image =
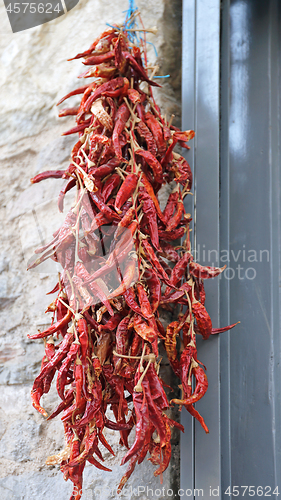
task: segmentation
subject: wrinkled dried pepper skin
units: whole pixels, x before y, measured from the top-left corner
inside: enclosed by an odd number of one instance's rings
[[[68,99],[80,99],[80,103],[59,110],[59,117],[74,116],[75,124],[64,135],[79,134],[70,154],[70,163],[67,169],[42,172],[30,180],[34,184],[53,177],[66,180],[57,198],[59,211],[63,212],[65,195],[76,187],[74,201],[62,225],[53,235],[53,239],[36,250],[37,257],[28,268],[33,268],[50,258],[62,266],[58,282],[48,294],[57,294],[45,312],[53,314],[51,325],[43,331],[28,334],[29,339],[44,339],[45,349],[40,372],[34,382],[31,393],[32,404],[42,415],[51,419],[60,414],[64,427],[67,448],[60,454],[49,458],[49,463],[59,463],[65,479],[73,482],[72,500],[79,500],[82,494],[83,470],[87,461],[102,471],[108,471],[99,447],[100,442],[113,456],[113,450],[104,433],[105,428],[120,433],[120,445],[127,449],[121,463],[128,463],[128,467],[118,486],[119,493],[139,463],[149,454],[151,463],[156,465],[155,476],[162,475],[170,463],[172,430],[175,426],[183,432],[183,427],[163,413],[173,405],[182,406],[208,430],[203,418],[193,406],[206,393],[208,382],[204,365],[197,359],[196,334],[201,334],[204,339],[234,327],[213,328],[210,316],[205,308],[204,280],[218,276],[225,268],[214,268],[194,262],[190,249],[190,214],[185,213],[183,198],[192,188],[192,172],[185,158],[174,151],[177,144],[189,150],[188,141],[194,138],[194,131],[180,131],[162,116],[152,94],[152,86],[160,86],[151,80],[143,64],[147,53],[129,43],[126,31],[113,27],[104,31],[87,50],[76,55],[73,59],[83,58],[88,69],[78,76],[86,79],[87,83],[63,97],[58,104]],[[161,342],[182,391],[182,396],[168,401],[164,387],[170,388],[161,378],[159,351]],[[55,375],[57,391],[61,401],[49,416],[40,403],[42,396],[48,392]],[[162,308],[172,310],[180,306],[179,317],[165,328],[159,317]],[[166,184],[173,186],[165,206],[160,205],[161,187]],[[128,436],[135,425],[136,431],[134,443],[129,447]],[[115,420],[109,419],[106,413],[108,407],[112,410]],[[182,246],[176,247],[171,243],[183,237]]]

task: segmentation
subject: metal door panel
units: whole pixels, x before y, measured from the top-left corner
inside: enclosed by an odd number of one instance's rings
[[[188,0],[184,2],[183,59],[183,128],[194,128],[196,135],[194,141],[190,142],[191,150],[187,156],[194,173],[193,197],[186,200],[186,207],[193,215],[195,235],[193,242],[194,249],[204,249],[207,256],[208,250],[214,250],[218,255],[219,234],[218,229],[219,211],[219,48],[220,40],[219,27],[220,17],[218,0],[204,2]],[[190,457],[186,458],[184,446],[181,452],[182,489],[195,488],[203,489],[205,498],[209,498],[209,487],[217,488],[220,482],[219,412],[219,339],[213,338],[205,342],[198,341],[199,360],[208,365],[208,376],[210,387],[203,400],[195,406],[204,417],[211,433],[207,436],[196,420],[194,427],[194,483],[192,483],[188,469]],[[206,286],[208,295],[207,306],[215,325],[218,325],[219,281],[212,280]],[[189,423],[185,411],[181,418],[186,428]],[[211,253],[212,262],[217,266],[217,261]],[[202,261],[198,254],[198,260],[207,265],[212,263]],[[193,50],[184,50],[191,46]]]
[[[215,254],[208,260],[207,250],[219,250],[228,256],[226,276],[206,283],[207,300],[206,305],[215,327],[241,320],[236,329],[210,340],[198,343],[198,358],[207,365],[209,384],[208,394],[196,405],[211,430],[207,437],[197,423],[194,427],[193,484],[190,475],[190,426],[188,430],[189,451],[181,450],[181,483],[183,488],[203,488],[205,498],[209,498],[209,487],[220,487],[219,498],[228,498],[222,492],[229,486],[269,486],[273,489],[278,485],[281,492],[281,416],[280,387],[281,383],[280,342],[280,249],[281,245],[280,184],[280,63],[280,2],[256,0],[223,0],[220,10],[219,1],[183,0],[183,128],[195,128],[196,136],[188,158],[194,170],[194,197],[187,200],[194,218],[195,248],[201,250],[198,260],[201,264],[217,265]]]
[[[231,456],[232,485],[276,486],[276,443],[275,416],[276,411],[275,366],[281,349],[274,350],[274,344],[279,342],[279,332],[272,327],[277,317],[273,310],[273,287],[276,291],[276,274],[272,272],[272,257],[278,248],[272,238],[275,229],[272,224],[273,205],[272,187],[276,181],[271,176],[277,173],[278,151],[276,140],[273,148],[271,122],[274,114],[274,135],[278,129],[276,111],[278,104],[278,89],[276,85],[276,72],[278,75],[278,57],[272,55],[272,41],[278,39],[277,2],[246,1],[231,1],[229,11],[230,19],[229,48],[230,65],[229,120],[230,213],[229,220],[229,246],[234,256],[241,252],[234,279],[230,281],[230,321],[241,319],[241,324],[235,333],[229,335],[230,340]],[[249,260],[249,253],[257,255],[257,262]],[[275,103],[273,111],[271,102],[273,95]]]
[[[219,58],[220,36],[220,0],[213,0],[207,2],[197,1],[196,38],[196,108],[197,122],[195,139],[196,143],[195,201],[195,248],[198,252],[198,261],[204,265],[218,265],[219,245],[219,83],[220,63]],[[209,388],[204,398],[196,404],[196,409],[203,415],[210,432],[207,436],[199,423],[195,421],[195,488],[202,489],[204,493],[204,498],[211,498],[210,490],[218,487],[220,483],[220,445],[219,368],[219,337],[213,337],[205,341],[198,337],[198,359],[206,365],[209,384]],[[218,326],[219,316],[219,280],[215,279],[205,282],[206,294],[206,307],[212,319],[214,326]],[[205,250],[205,259],[202,251]]]

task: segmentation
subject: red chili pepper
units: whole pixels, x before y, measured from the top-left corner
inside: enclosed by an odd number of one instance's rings
[[[41,385],[41,383],[46,375],[52,371],[66,356],[73,339],[73,335],[71,333],[67,333],[64,338],[59,347],[59,348],[56,353],[42,368],[40,373],[36,378],[33,385],[33,391],[37,390]]]
[[[191,258],[191,254],[189,252],[185,252],[183,256],[181,258],[176,264],[172,271],[171,277],[170,280],[172,284],[177,285],[184,275],[184,274],[187,269],[188,263],[189,263]]]
[[[106,30],[102,33],[102,34],[98,36],[88,50],[87,50],[82,53],[77,54],[76,56],[67,60],[69,61],[80,58],[85,57],[91,54],[95,49],[101,45],[102,48],[103,46],[103,50],[107,51],[110,45],[110,43],[112,39],[115,35],[117,33],[115,29],[111,28]]]
[[[152,343],[157,339],[157,335],[155,329],[147,324],[145,320],[141,316],[136,313],[135,312],[134,319],[134,328],[138,335],[145,340],[151,343]]]
[[[110,299],[117,297],[125,292],[132,284],[132,283],[136,276],[136,260],[135,258],[131,258],[131,259],[127,265],[124,275],[121,282],[120,286],[111,293],[108,297]]]
[[[106,205],[102,199],[97,193],[91,192],[90,195],[91,198],[95,204],[103,214],[104,216],[109,218],[109,220],[118,220],[119,222],[120,218],[119,215],[118,215],[110,208]]]
[[[73,343],[71,346],[69,351],[67,355],[58,372],[56,385],[58,394],[64,402],[66,399],[64,392],[65,387],[67,384],[67,379],[68,373],[70,366],[72,363],[76,358],[80,345],[79,343]]]
[[[146,124],[142,121],[140,122],[139,122],[136,128],[136,130],[140,137],[144,139],[146,143],[147,149],[153,156],[156,156],[157,150],[157,148],[155,140],[152,134]]]
[[[115,158],[110,159],[108,162],[103,164],[98,167],[94,167],[90,168],[88,174],[93,176],[95,178],[103,178],[112,173],[119,164],[119,160]]]
[[[92,434],[88,435],[86,440],[85,441],[85,447],[83,451],[76,457],[67,464],[67,467],[74,467],[83,463],[87,460],[88,456],[91,457],[92,453],[93,455],[94,450],[98,443],[97,431],[93,431]],[[87,427],[87,432],[89,429],[89,427]]]
[[[175,213],[171,218],[167,219],[168,223],[167,224],[166,231],[171,231],[175,229],[181,221],[182,215],[184,212],[184,206],[182,201],[180,199],[177,204]]]
[[[211,319],[205,308],[201,303],[196,301],[197,302],[192,302],[192,311],[195,316],[198,328],[204,339],[208,338],[212,332],[212,324]]]
[[[153,136],[156,142],[158,153],[159,156],[162,157],[166,150],[166,145],[164,140],[163,133],[162,129],[158,121],[155,116],[151,113],[147,112],[145,116],[145,120],[148,127],[150,129]]]
[[[128,339],[129,335],[128,327],[130,319],[127,315],[119,324],[116,333],[116,352],[119,354],[125,354],[127,349],[127,345],[129,338]],[[120,357],[118,361],[122,361]]]
[[[144,248],[145,252],[151,263],[155,268],[159,277],[169,286],[173,286],[167,274],[161,265],[152,248],[148,241],[145,239],[141,241]]]
[[[160,230],[158,231],[160,240],[169,241],[173,241],[182,238],[185,232],[185,228],[181,227],[177,229],[169,232]]]
[[[154,204],[157,214],[162,222],[166,225],[166,218],[164,214],[162,212],[160,208],[159,202],[151,184],[150,183],[144,173],[142,175],[141,181],[146,191],[152,200]]]
[[[144,108],[142,104],[137,104],[136,109],[138,116],[141,120],[143,122],[145,122],[145,112]]]
[[[114,314],[113,310],[110,304],[109,299],[104,292],[96,281],[92,281],[92,282],[88,284],[88,286],[93,294],[99,298],[99,299],[106,307],[111,316],[115,315]],[[75,266],[75,270],[78,277],[79,277],[85,282],[90,279],[90,276],[88,272],[82,262],[78,262]]]
[[[153,314],[155,313],[158,308],[160,302],[161,296],[161,283],[155,271],[151,268],[146,270],[144,274],[145,279],[149,289],[149,296],[151,309]]]
[[[205,279],[212,278],[222,273],[226,267],[226,264],[224,267],[220,268],[206,266],[202,266],[199,264],[194,262],[190,262],[189,267],[189,273],[198,278]]]
[[[117,431],[123,430],[127,430],[131,429],[132,425],[128,423],[115,422],[111,421],[105,417],[105,427],[106,427],[112,430],[119,430]]]
[[[153,399],[158,402],[157,403],[158,407],[162,410],[164,410],[168,408],[169,407],[169,403],[162,384],[163,383],[159,378],[156,372],[155,367],[152,363],[148,368],[147,375],[147,376],[149,380],[150,389]]]
[[[63,327],[68,324],[71,319],[72,314],[70,310],[68,310],[65,316],[54,324],[55,325],[52,325],[42,332],[41,333],[40,329],[38,334],[31,335],[27,334],[28,338],[32,339],[36,339],[43,338],[47,336],[52,335]]]
[[[114,58],[114,51],[109,51],[107,52],[102,54],[90,56],[84,61],[83,62],[84,65],[97,65]]]
[[[168,359],[176,375],[180,378],[180,364],[178,358],[177,360],[176,338],[179,332],[178,327],[179,329],[179,323],[180,322],[176,321],[169,324],[166,331],[165,344],[165,349],[167,353]]]
[[[67,393],[66,397],[65,395],[65,400],[61,402],[58,406],[47,419],[48,420],[52,419],[58,415],[64,410],[68,408],[71,404],[73,400],[74,389],[72,387]]]
[[[72,108],[64,108],[59,110],[58,117],[73,116],[77,115],[78,111],[79,111],[79,107],[74,107]]]
[[[60,212],[63,212],[63,206],[65,194],[73,188],[76,184],[76,179],[70,179],[61,191],[60,191],[58,199],[58,207]]]
[[[99,98],[103,95],[110,95],[109,92],[115,90],[121,91],[120,90],[124,85],[126,80],[122,77],[118,77],[114,79],[104,83],[97,87],[97,88],[91,96],[89,96],[84,105],[84,110],[87,114],[90,110],[91,106],[95,100]],[[91,64],[93,63],[88,63]]]
[[[141,98],[140,94],[136,89],[130,88],[128,90],[128,97],[133,104],[136,104],[141,102]]]
[[[119,213],[121,212],[120,210],[124,203],[131,197],[135,190],[138,182],[138,176],[135,174],[129,174],[125,179],[116,196],[115,204],[114,206],[116,211]]]
[[[128,52],[123,52],[123,54],[129,63],[134,69],[142,78],[145,81],[150,85],[153,86],[161,87],[162,86],[153,81],[149,79],[143,67],[138,64],[135,58]]]
[[[172,399],[170,402],[171,404],[174,403],[185,405],[190,405],[195,403],[201,399],[204,395],[206,392],[208,388],[208,382],[207,377],[203,369],[196,363],[197,366],[193,366],[191,370],[192,370],[192,374],[194,374],[196,381],[196,386],[194,391],[192,395],[188,397],[183,400],[177,399]]]
[[[233,328],[239,323],[240,323],[239,321],[234,324],[230,325],[229,325],[225,327],[214,329],[212,328],[211,334],[217,334],[222,333],[229,330]]]
[[[117,493],[120,494],[124,486],[134,471],[135,467],[136,464],[138,459],[138,455],[137,455],[130,459],[129,465],[125,473],[122,477],[117,489]]]
[[[146,435],[146,431],[149,425],[149,420],[148,405],[145,396],[143,392],[134,392],[133,396],[134,406],[136,414],[137,421],[136,426],[136,431],[135,440],[129,451],[126,454],[121,461],[121,465],[123,465],[129,460],[138,452],[140,451],[142,447],[145,442]],[[137,383],[139,376],[136,380]]]
[[[135,216],[135,209],[134,207],[130,207],[122,217],[121,221],[118,224],[116,231],[114,235],[114,239],[117,239],[124,230],[124,229],[129,227],[129,226],[132,222]],[[124,209],[124,204],[123,207]]]
[[[75,127],[67,131],[62,134],[64,136],[69,135],[80,132],[84,132],[85,128],[89,126],[91,121],[90,119],[81,123]]]
[[[172,170],[175,171],[175,179],[176,181],[184,186],[188,183],[188,189],[186,190],[190,191],[192,184],[193,179],[192,172],[189,165],[186,160],[182,157],[178,160],[173,163],[173,165]]]
[[[99,331],[107,330],[111,331],[115,329],[118,325],[122,319],[122,314],[120,313],[115,313],[113,317],[106,322],[105,324],[97,326]]]
[[[99,438],[101,442],[114,457],[115,455],[115,454],[112,449],[111,447],[104,436],[100,430],[99,434]]]
[[[65,171],[63,170],[56,170],[52,171],[46,171],[36,175],[36,176],[30,179],[32,184],[34,184],[46,179],[51,178],[62,178]]]
[[[178,254],[172,245],[171,246],[168,242],[162,241],[161,244],[161,250],[160,254],[164,257],[170,261],[175,263],[178,262],[179,258],[179,256]]]
[[[190,140],[194,138],[195,134],[196,133],[192,130],[188,130],[186,131],[175,131],[174,136],[173,136],[176,140],[185,142]]]
[[[93,465],[97,468],[101,470],[110,472],[113,470],[106,467],[101,464],[93,457],[88,457],[87,459],[89,463],[91,463]]]
[[[149,418],[152,423],[157,431],[160,439],[160,447],[162,448],[166,443],[166,430],[165,425],[162,418],[162,411],[158,406],[156,400],[153,399],[150,388],[150,382],[147,376],[145,376],[142,383],[145,392],[145,396],[147,400],[149,412]]]
[[[120,177],[117,173],[110,176],[105,183],[102,190],[102,194],[101,195],[104,202],[106,203],[108,199],[119,185],[120,181]]]
[[[118,110],[116,115],[114,129],[113,131],[112,140],[116,156],[120,161],[124,161],[122,154],[122,149],[120,143],[120,136],[122,133],[125,127],[126,123],[130,116],[130,112],[126,104],[124,103],[123,103]]]
[[[139,302],[141,309],[142,315],[147,319],[151,318],[153,315],[151,305],[144,287],[141,283],[137,283],[137,290]]]
[[[209,433],[209,430],[203,418],[197,410],[191,404],[189,405],[185,405],[185,407],[190,414],[199,421],[199,422],[206,433]],[[189,391],[191,395],[191,385]]]
[[[109,63],[105,62],[107,63],[102,63],[98,65],[95,67],[93,67],[79,75],[78,78],[100,77],[105,78],[110,78],[116,74],[116,68]],[[98,57],[100,56],[95,56]]]
[[[85,368],[86,364],[86,361],[87,353],[89,345],[89,340],[88,336],[89,336],[87,324],[86,320],[83,318],[79,318],[77,323],[77,327],[79,336],[79,341],[81,345],[81,358],[82,364]]]
[[[136,151],[135,149],[135,154],[140,156],[144,158],[145,160],[152,169],[154,176],[155,181],[160,183],[161,184],[164,182],[162,168],[161,164],[158,161],[153,154],[148,151],[141,149],[137,149]]]
[[[125,58],[122,52],[122,48],[124,47],[124,42],[123,38],[121,34],[119,34],[118,38],[115,44],[114,50],[115,58],[115,65],[121,74],[125,74],[127,67],[127,63]]]
[[[158,230],[157,215],[156,211],[155,206],[152,200],[145,190],[140,192],[139,199],[143,203],[142,208],[146,218],[147,222],[148,230],[150,235],[151,241],[153,245],[156,250],[160,251]]]
[[[62,103],[65,100],[74,95],[84,94],[84,93],[87,89],[89,86],[90,85],[85,85],[83,86],[78,88],[72,91],[62,98],[61,98],[57,104],[58,105]]]
[[[142,315],[142,312],[140,307],[136,301],[135,292],[134,288],[133,287],[129,287],[123,294],[123,296],[127,304],[132,310],[138,314]]]

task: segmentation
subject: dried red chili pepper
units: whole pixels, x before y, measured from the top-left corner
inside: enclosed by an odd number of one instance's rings
[[[136,130],[140,136],[140,137],[144,139],[146,143],[147,149],[153,156],[156,156],[157,148],[155,140],[152,134],[146,124],[142,121],[140,122],[139,122],[136,128]]]
[[[139,302],[143,316],[148,319],[152,317],[153,316],[152,311],[152,309],[146,291],[144,287],[141,283],[137,283],[137,290]]]
[[[112,140],[115,152],[116,155],[119,160],[124,161],[122,154],[122,150],[120,142],[120,136],[122,133],[125,127],[126,123],[130,116],[130,112],[126,104],[124,103],[123,103],[118,110],[116,115],[114,129],[113,131]]]
[[[211,319],[204,306],[199,302],[196,301],[192,303],[192,311],[196,319],[197,324],[198,328],[204,339],[208,338],[212,332],[212,324]]]
[[[151,168],[152,169],[155,181],[161,184],[163,183],[163,175],[162,166],[151,152],[141,149],[136,149],[135,154],[144,158],[147,163]]]
[[[51,171],[46,171],[38,174],[34,177],[29,180],[34,184],[42,181],[43,180],[50,178],[62,178],[65,171],[61,170],[55,170]]]
[[[182,132],[164,119],[154,99],[151,86],[159,86],[149,78],[143,65],[141,50],[129,43],[125,30],[113,27],[101,34],[86,51],[79,53],[74,59],[85,58],[84,65],[94,65],[81,74],[79,78],[102,77],[67,94],[60,102],[74,95],[80,95],[80,106],[60,110],[59,116],[75,116],[75,126],[63,134],[78,133],[79,139],[71,150],[71,162],[66,170],[42,172],[32,179],[33,184],[49,177],[68,179],[59,195],[58,206],[62,212],[65,194],[76,186],[75,202],[51,241],[35,251],[41,255],[29,265],[30,270],[49,258],[60,263],[63,269],[58,283],[51,292],[58,295],[45,311],[53,314],[51,327],[28,337],[33,339],[51,337],[46,343],[40,372],[32,387],[33,406],[46,417],[46,413],[40,402],[42,395],[48,392],[57,370],[57,391],[62,400],[50,416],[50,420],[60,413],[70,454],[60,464],[65,479],[70,478],[74,485],[71,500],[79,500],[81,496],[82,476],[86,461],[104,471],[110,470],[99,462],[103,458],[98,446],[101,442],[113,456],[113,450],[103,434],[104,426],[120,433],[120,443],[129,449],[128,435],[136,423],[135,441],[122,461],[130,463],[118,487],[119,493],[132,473],[137,462],[141,463],[149,452],[151,462],[158,466],[155,475],[161,475],[168,466],[171,456],[171,428],[184,429],[163,412],[170,407],[163,387],[168,387],[159,376],[158,344],[162,339],[172,370],[181,382],[182,396],[171,401],[184,407],[209,431],[203,419],[193,406],[207,391],[207,377],[197,357],[195,333],[201,333],[204,338],[230,329],[236,325],[214,329],[204,305],[205,295],[203,279],[214,277],[222,272],[224,268],[213,268],[194,263],[190,250],[190,215],[184,212],[183,199],[192,186],[192,172],[185,158],[174,151],[176,143],[188,150],[187,142],[195,136],[193,131]],[[165,328],[159,318],[160,307],[172,310],[177,303],[187,310]],[[158,193],[163,184],[175,181],[177,187],[170,193],[166,206]],[[182,237],[186,232],[186,238],[181,247],[174,247],[169,243]],[[109,406],[113,412],[116,422],[108,419],[105,412]],[[149,90],[141,90],[141,82],[147,82]],[[134,405],[128,421],[129,401]],[[61,341],[55,347],[53,334]],[[196,380],[192,392],[192,378]]]
[[[199,363],[195,363],[192,367],[191,370],[194,375],[196,379],[196,386],[194,391],[192,395],[188,397],[183,400],[179,399],[172,399],[169,403],[174,403],[186,405],[190,405],[195,403],[203,397],[207,390],[208,386],[208,382],[207,377],[203,369],[197,364]]]
[[[166,145],[164,140],[162,128],[156,118],[151,112],[147,112],[145,116],[145,120],[148,127],[151,131],[156,143],[158,152],[158,155],[162,157],[166,150]]]
[[[41,333],[40,329],[38,334],[31,335],[27,334],[28,338],[33,339],[38,339],[43,338],[47,336],[52,335],[70,322],[71,318],[72,315],[70,310],[68,310],[65,316],[54,324],[55,325],[52,325],[42,332]]]
[[[149,299],[152,312],[154,314],[158,309],[161,297],[161,283],[155,271],[151,268],[146,270],[144,274],[149,291]]]
[[[114,204],[115,210],[120,214],[120,210],[124,203],[131,197],[135,190],[138,182],[138,176],[135,174],[129,174],[126,178],[118,192],[116,196],[115,205]]]
[[[198,278],[205,279],[212,278],[222,273],[226,267],[226,264],[224,267],[220,268],[206,266],[202,266],[199,264],[194,262],[190,262],[189,267],[189,273]]]

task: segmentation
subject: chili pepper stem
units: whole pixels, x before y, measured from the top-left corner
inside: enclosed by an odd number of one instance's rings
[[[140,378],[134,388],[134,391],[137,392],[143,392],[143,390],[142,385],[141,385],[144,378],[152,361],[150,360],[149,360],[147,365]]]
[[[146,361],[150,361],[155,362],[156,360],[155,354],[151,353],[147,355],[144,355],[143,359],[141,356],[121,355],[123,354],[117,353],[114,349],[113,351],[113,355],[123,358],[128,359],[136,359]]]
[[[146,349],[146,345],[144,342],[144,344],[141,357],[140,362],[140,371],[142,374],[144,370],[143,365],[143,361]]]
[[[59,300],[65,307],[71,311],[74,316],[75,314],[75,313],[73,309],[60,298],[59,299]]]

